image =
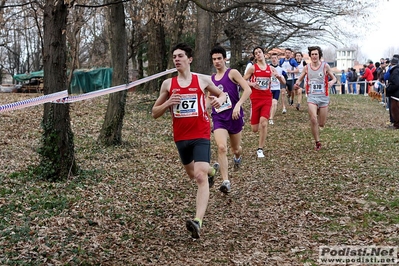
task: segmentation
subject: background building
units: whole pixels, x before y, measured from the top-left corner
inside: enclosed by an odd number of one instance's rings
[[[358,52],[354,49],[351,49],[345,48],[343,49],[338,49],[336,52],[336,60],[337,66],[336,64],[337,69],[341,70],[345,70],[345,71],[349,68],[354,66],[355,64],[356,52]]]

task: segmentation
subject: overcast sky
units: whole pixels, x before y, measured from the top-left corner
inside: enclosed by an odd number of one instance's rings
[[[374,61],[378,61],[382,57],[386,57],[391,56],[393,52],[399,53],[399,32],[398,28],[399,16],[399,0],[386,0],[384,1],[379,1],[379,6],[373,13],[369,14],[371,19],[374,23],[375,27],[369,29],[369,31],[365,31],[363,41],[359,39],[358,45],[365,57]]]

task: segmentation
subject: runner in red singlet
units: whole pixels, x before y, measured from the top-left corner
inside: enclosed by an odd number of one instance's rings
[[[210,103],[213,107],[218,108],[226,101],[226,95],[215,86],[209,77],[191,74],[190,65],[193,59],[192,54],[192,48],[185,44],[181,43],[172,48],[174,64],[178,72],[178,76],[166,80],[162,83],[159,96],[152,109],[152,116],[156,118],[160,117],[169,109],[172,115],[174,140],[176,144],[182,163],[187,173],[191,179],[195,180],[198,186],[196,202],[196,211],[195,218],[186,221],[186,227],[190,231],[193,238],[200,238],[200,230],[207,206],[209,197],[209,190],[208,175],[213,176],[217,169],[210,167],[210,122],[208,114],[206,110],[205,94],[204,90],[208,90],[211,94],[210,99]]]
[[[257,63],[256,63],[248,69],[243,78],[247,80],[251,77],[249,84],[252,90],[252,93],[250,97],[251,103],[251,126],[253,132],[259,132],[259,140],[257,152],[257,157],[261,158],[265,157],[263,151],[267,134],[267,130],[268,120],[270,116],[270,111],[272,104],[271,79],[272,75],[277,78],[280,82],[285,83],[284,77],[277,72],[274,67],[270,66],[266,63],[264,51],[262,47],[254,47],[253,53],[256,59]]]

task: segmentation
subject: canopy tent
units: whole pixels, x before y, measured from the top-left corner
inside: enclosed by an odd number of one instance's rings
[[[70,86],[70,93],[75,94],[85,93],[101,89],[109,88],[112,83],[112,68],[99,68],[90,70],[86,69],[79,69],[75,70],[72,79]],[[44,71],[38,71],[25,74],[18,74],[13,76],[14,79],[20,82],[28,81],[35,78],[39,79],[44,77]]]
[[[28,80],[35,78],[39,79],[44,77],[44,71],[36,71],[38,72],[33,72],[25,74],[17,74],[13,76],[14,79],[20,82],[30,81]]]
[[[111,87],[112,81],[112,68],[97,68],[99,69],[87,70],[75,70],[73,76],[70,86],[70,92],[73,94],[85,93]]]

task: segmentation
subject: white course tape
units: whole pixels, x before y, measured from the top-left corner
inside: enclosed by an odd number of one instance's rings
[[[173,68],[144,78],[127,84],[104,89],[91,92],[75,96],[73,95],[68,96],[67,90],[41,96],[40,97],[32,98],[17,102],[3,105],[0,105],[0,112],[3,112],[15,110],[50,102],[55,103],[70,103],[89,99],[112,93],[132,88],[141,84],[160,77],[177,71],[176,68]]]
[[[54,101],[56,103],[70,103],[89,99],[116,92],[126,90],[139,85],[141,84],[160,77],[177,71],[176,68],[173,68],[144,78],[132,82],[128,84],[122,85],[117,86],[91,92],[79,95],[74,96],[74,95],[69,96],[65,98]]]
[[[198,76],[203,76],[209,78],[211,77],[211,75],[203,74],[195,72],[190,72],[193,74],[200,75]]]
[[[15,110],[22,109],[27,107],[39,105],[45,103],[52,102],[55,100],[69,96],[68,95],[67,89],[63,91],[51,94],[41,96],[34,98],[27,99],[22,101],[12,103],[3,105],[0,106],[0,112],[3,112]]]

